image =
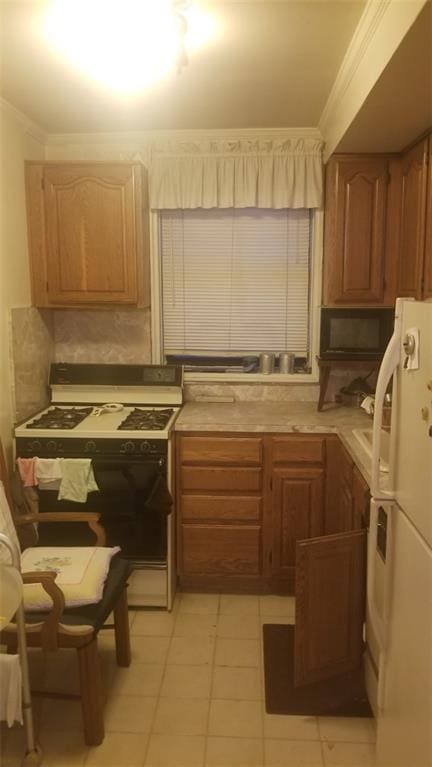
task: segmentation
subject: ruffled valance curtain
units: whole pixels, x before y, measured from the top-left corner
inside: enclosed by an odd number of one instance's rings
[[[315,138],[277,139],[250,139],[171,142],[163,147],[153,149],[150,170],[150,204],[152,209],[243,208],[247,207],[281,209],[286,208],[317,208],[322,206],[322,141]]]

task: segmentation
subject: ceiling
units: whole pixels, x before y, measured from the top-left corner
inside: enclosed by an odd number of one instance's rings
[[[336,151],[341,152],[396,152],[402,150],[414,139],[432,126],[432,4],[428,3],[421,12],[366,99],[362,107],[346,132]]]
[[[342,61],[365,5],[365,0],[215,0],[201,4],[217,17],[221,33],[208,47],[190,57],[190,61],[180,75],[173,75],[145,92],[126,98],[102,88],[76,71],[58,54],[49,48],[40,30],[40,24],[46,1],[0,0],[1,22],[2,72],[1,95],[49,133],[177,129],[300,127],[317,125]],[[117,55],[114,39],[113,56]]]

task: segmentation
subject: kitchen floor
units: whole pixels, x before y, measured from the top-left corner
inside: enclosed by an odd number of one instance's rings
[[[49,699],[35,700],[34,713],[39,740],[44,752],[43,767],[213,767],[373,767],[374,720],[269,715],[265,713],[264,699],[261,627],[263,623],[294,623],[294,601],[293,597],[182,594],[177,596],[173,612],[147,610],[130,613],[133,661],[129,669],[119,669],[115,663],[113,632],[102,632],[99,642],[104,683],[107,695],[105,714],[106,738],[100,747],[85,747],[82,735],[80,702]],[[45,656],[39,651],[30,651],[33,686],[68,692],[77,692],[77,670],[74,650]],[[20,767],[24,739],[22,727],[16,727],[4,734],[1,767]]]

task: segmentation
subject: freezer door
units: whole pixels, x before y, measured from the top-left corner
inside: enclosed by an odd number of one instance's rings
[[[432,761],[432,551],[412,525],[402,510],[395,507],[392,522],[391,550],[388,555],[392,570],[391,583],[391,598],[387,648],[384,666],[384,686],[383,707],[378,716],[376,767],[431,767]]]
[[[401,364],[398,370],[398,393],[396,405],[395,466],[396,500],[413,524],[429,544],[432,545],[432,311],[432,303],[406,301],[403,306],[402,339],[411,328],[419,328],[419,356],[417,369],[404,368],[405,360],[404,348],[401,349]]]

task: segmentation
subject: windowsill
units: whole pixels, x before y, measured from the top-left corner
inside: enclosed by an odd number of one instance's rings
[[[184,372],[184,381],[186,384],[193,383],[242,383],[247,384],[251,383],[270,384],[283,384],[287,385],[304,384],[314,384],[318,383],[319,379],[317,375],[312,373],[301,373],[287,374],[275,373],[271,374],[253,373],[196,373],[192,371]]]

